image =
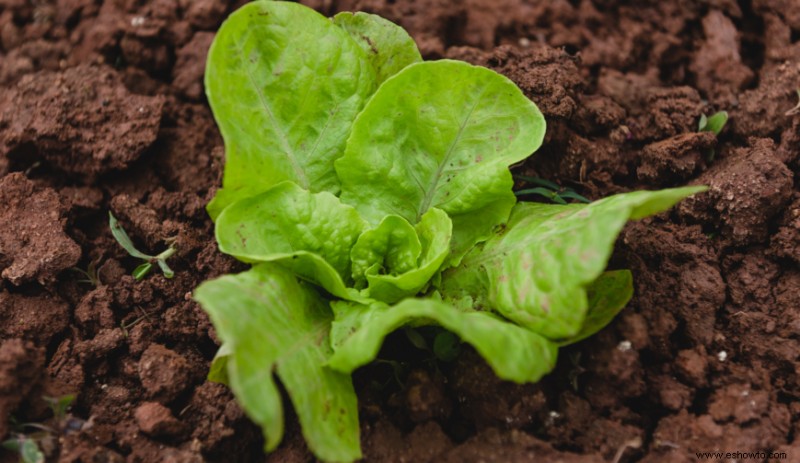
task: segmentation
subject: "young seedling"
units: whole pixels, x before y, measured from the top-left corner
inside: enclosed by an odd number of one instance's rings
[[[706,131],[711,132],[718,136],[720,134],[727,122],[729,117],[727,111],[720,111],[708,117],[704,114],[701,115],[698,125],[698,131],[702,132]]]
[[[124,322],[124,321],[120,323],[120,327],[126,339],[129,335],[129,330],[136,326],[138,324],[146,319],[149,320],[151,313],[149,313],[140,308],[139,307],[139,311],[143,314],[129,322]]]
[[[377,390],[383,390],[393,382],[401,389],[405,388],[405,383],[402,378],[407,376],[409,368],[406,363],[388,359],[375,358],[374,364],[381,365],[386,365],[392,370],[392,376],[386,381],[382,383],[379,381],[372,381],[373,387]]]
[[[631,298],[633,285],[629,271],[604,271],[624,223],[659,213],[705,187],[630,192],[591,203],[573,191],[539,179],[527,180],[535,186],[524,194],[540,194],[561,205],[517,201],[509,167],[523,161],[543,143],[546,124],[543,115],[512,81],[489,69],[451,60],[423,62],[413,40],[399,27],[375,15],[340,13],[331,20],[298,3],[256,0],[245,5],[227,19],[215,37],[206,62],[205,89],[227,149],[222,187],[208,206],[220,250],[254,266],[250,270],[203,283],[194,292],[223,343],[211,367],[212,378],[227,382],[245,410],[262,428],[268,452],[279,445],[284,429],[280,380],[293,405],[310,449],[322,461],[353,461],[361,458],[357,399],[350,374],[376,359],[386,335],[405,327],[412,344],[428,347],[437,359],[454,359],[462,342],[473,346],[500,378],[520,383],[535,382],[554,369],[558,348],[591,336],[609,323]],[[427,337],[412,334],[428,325],[440,331]]]
[[[58,434],[58,430],[64,430],[67,420],[67,412],[75,398],[73,394],[59,397],[51,397],[47,396],[43,398],[53,413],[56,429],[39,423],[17,423],[12,421],[12,427],[15,431],[12,437],[0,443],[2,447],[18,454],[22,463],[45,463],[45,455],[41,448],[49,448],[54,442],[47,442],[54,440]]]
[[[91,261],[88,265],[86,270],[74,266],[71,270],[72,270],[86,277],[77,281],[78,283],[82,283],[89,284],[95,287],[97,287],[102,284],[100,277],[99,271],[97,267],[97,261]]]
[[[53,413],[57,423],[62,423],[65,419],[68,411],[75,399],[75,395],[69,394],[62,396],[56,397],[44,396],[43,398]]]
[[[437,359],[446,362],[453,362],[458,356],[461,349],[461,343],[459,337],[447,330],[440,330],[436,335],[434,339],[433,352]]]
[[[798,98],[798,102],[796,106],[786,111],[785,116],[792,116],[800,113],[800,89],[799,87],[796,91]]]
[[[136,280],[140,280],[146,276],[152,269],[154,265],[158,265],[166,278],[172,278],[174,273],[167,264],[166,260],[175,254],[176,250],[174,246],[174,242],[168,242],[168,248],[164,251],[157,255],[153,256],[146,254],[136,249],[128,235],[111,212],[109,212],[109,224],[113,236],[120,245],[133,257],[145,261],[135,268],[132,274]]]
[[[515,176],[515,178],[536,186],[537,187],[519,190],[515,192],[515,196],[534,195],[539,195],[557,204],[567,204],[567,200],[571,199],[581,203],[591,203],[588,199],[574,191],[571,187],[561,187],[554,182],[536,177],[522,176]]]
[[[0,443],[0,446],[10,451],[18,454],[20,463],[45,463],[45,456],[34,438],[25,435],[19,434]]]
[[[728,113],[725,111],[720,111],[708,117],[704,114],[701,115],[698,125],[698,132],[712,132],[718,137],[728,120]],[[715,151],[712,147],[708,152],[706,156],[707,161],[710,162],[714,160],[715,156]]]
[[[448,331],[434,326],[432,333],[430,330],[426,334],[433,339],[432,346],[420,330],[415,328],[407,327],[404,331],[409,341],[418,349],[430,352],[433,356],[431,360],[437,360],[447,362],[451,362],[455,360],[460,352],[460,342],[459,337]]]

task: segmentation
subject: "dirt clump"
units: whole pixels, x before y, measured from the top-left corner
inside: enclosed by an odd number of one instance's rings
[[[480,462],[485,461],[523,463],[536,459],[543,459],[547,461],[558,461],[566,463],[600,463],[606,461],[599,456],[595,455],[579,455],[555,450],[550,445],[523,432],[515,430],[508,432],[501,432],[496,429],[489,429],[481,433],[444,455],[440,461],[451,462]]]
[[[705,194],[693,196],[680,204],[679,210],[682,215],[697,222],[716,224],[722,236],[739,245],[763,241],[768,236],[768,225],[771,219],[783,210],[791,198],[793,184],[792,173],[775,155],[776,147],[770,139],[752,140],[750,147],[737,150],[728,157],[721,159],[710,169],[698,178],[694,183],[709,186],[709,191]]]
[[[685,133],[646,145],[642,151],[641,163],[637,168],[637,175],[640,180],[661,186],[675,185],[687,180],[704,168],[716,143],[716,136],[709,132],[699,132],[697,133]]]
[[[32,391],[39,389],[44,378],[43,372],[44,360],[44,350],[36,347],[33,343],[13,338],[5,338],[0,345],[0,439],[4,439],[7,435],[9,430],[9,418],[19,405],[31,395]]]
[[[61,72],[42,72],[25,76],[5,96],[4,110],[0,114],[0,137],[4,142],[0,149],[11,161],[27,167],[40,160],[66,173],[93,176],[112,170],[123,169],[137,159],[155,140],[160,123],[163,97],[147,97],[128,93],[116,73],[107,68],[94,66],[80,66]]]
[[[69,326],[69,307],[67,303],[57,297],[45,294],[39,295],[26,295],[4,292],[0,292],[0,306],[4,308],[0,313],[0,333],[6,339],[17,338],[31,340],[40,346],[48,346],[50,341]]]
[[[742,63],[740,53],[740,35],[732,19],[719,10],[710,10],[702,20],[702,26],[705,40],[694,55],[690,68],[697,76],[697,88],[709,95],[714,95],[715,101],[725,105],[735,101],[735,95],[745,88],[755,78],[752,70]]]
[[[135,410],[134,415],[140,430],[149,435],[155,437],[173,437],[179,435],[184,429],[181,423],[172,415],[171,411],[159,403],[153,402],[145,402]]]
[[[19,172],[0,178],[0,202],[4,205],[0,217],[5,225],[0,232],[0,276],[16,286],[31,281],[37,281],[42,284],[52,283],[60,272],[75,265],[80,258],[81,249],[64,231],[66,224],[66,204],[54,190],[36,185]]]
[[[149,396],[168,402],[175,399],[182,391],[190,385],[191,375],[191,369],[187,360],[181,355],[158,344],[153,344],[144,351],[138,365],[139,377]]]

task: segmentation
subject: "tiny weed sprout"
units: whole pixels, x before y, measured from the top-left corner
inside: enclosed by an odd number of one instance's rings
[[[0,443],[3,448],[18,454],[20,463],[44,463],[46,458],[42,448],[52,448],[53,440],[57,438],[59,431],[64,429],[67,419],[67,411],[76,398],[73,394],[57,397],[44,396],[43,400],[47,403],[53,414],[57,429],[38,423],[18,423],[12,419],[12,437]]]
[[[728,120],[728,113],[725,111],[720,111],[708,117],[704,114],[701,115],[698,125],[698,132],[712,132],[718,137]],[[715,151],[712,147],[706,154],[706,160],[709,162],[713,161],[715,157]]]
[[[545,198],[556,204],[568,204],[567,200],[572,200],[583,203],[591,203],[588,199],[574,191],[573,189],[566,187],[561,187],[553,182],[536,177],[520,176],[515,176],[516,179],[521,180],[532,185],[536,185],[535,187],[522,189],[515,192],[515,196],[533,195],[537,195]]]
[[[129,335],[129,331],[138,324],[145,320],[150,320],[152,314],[147,312],[140,308],[137,308],[141,314],[141,315],[129,321],[122,321],[119,325],[122,331],[123,335],[127,338]]]
[[[165,261],[176,253],[176,249],[173,243],[168,243],[169,247],[164,251],[157,255],[153,256],[143,253],[136,249],[128,235],[110,211],[109,213],[109,225],[113,236],[116,240],[132,257],[145,261],[135,268],[132,274],[136,280],[140,280],[146,276],[152,269],[154,265],[158,265],[166,278],[172,278],[174,273]]]
[[[20,463],[45,463],[45,456],[34,439],[23,435],[19,435],[15,437],[4,441],[0,445],[7,450],[18,454]]]
[[[88,265],[86,270],[76,267],[70,269],[78,273],[85,278],[77,280],[78,283],[83,283],[91,285],[95,287],[99,286],[103,283],[100,278],[99,270],[97,267],[97,261],[91,261]]]
[[[451,362],[456,358],[460,351],[460,342],[457,336],[450,332],[437,327],[421,327],[424,328],[435,328],[424,334],[418,329],[407,327],[403,330],[410,344],[419,349],[430,353],[434,356],[430,360],[437,360],[445,362]],[[425,338],[430,338],[432,342],[430,342]]]
[[[447,362],[451,362],[455,360],[460,352],[460,341],[456,335],[448,331],[441,331],[435,336],[434,340],[433,351],[437,359]]]
[[[195,289],[194,297],[208,314],[222,343],[208,378],[228,384],[247,413],[263,430],[266,451],[274,450],[283,438],[284,424],[280,380],[297,415],[310,450],[323,461],[352,461],[361,457],[357,401],[350,373],[375,360],[386,335],[403,328],[411,342],[443,361],[454,359],[462,343],[470,344],[502,379],[520,383],[535,382],[554,368],[559,347],[583,340],[605,327],[632,297],[632,276],[628,270],[605,271],[616,239],[626,222],[662,212],[705,186],[619,194],[586,205],[586,199],[554,184],[527,180],[556,205],[516,201],[509,167],[527,158],[541,146],[547,125],[542,114],[512,81],[491,70],[452,60],[423,61],[414,42],[403,29],[373,14],[341,13],[330,19],[298,3],[258,0],[242,6],[225,21],[210,47],[205,76],[206,94],[225,143],[226,157],[222,187],[208,206],[220,250],[252,266],[248,271],[207,281]],[[419,333],[431,326],[439,331],[427,338]]]
[[[720,134],[727,122],[729,117],[727,111],[720,111],[708,117],[704,114],[701,115],[698,125],[698,131],[703,132],[705,131],[712,132],[716,135]]]
[[[44,396],[43,398],[51,410],[57,422],[62,422],[65,418],[68,411],[75,399],[75,396],[71,394],[57,397]]]

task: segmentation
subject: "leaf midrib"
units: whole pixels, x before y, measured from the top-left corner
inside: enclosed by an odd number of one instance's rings
[[[308,189],[310,185],[307,177],[299,162],[295,153],[290,144],[284,129],[278,122],[262,90],[257,84],[254,76],[250,68],[247,64],[249,60],[245,57],[241,42],[237,41],[235,43],[237,52],[241,62],[250,82],[257,94],[260,102],[271,122],[275,133],[277,134],[287,158],[291,164],[297,175],[299,182],[303,188]]]
[[[475,101],[462,122],[456,135],[448,148],[444,158],[438,167],[431,181],[420,205],[417,212],[416,223],[420,221],[422,216],[429,208],[433,199],[434,193],[443,173],[445,167],[455,152],[455,148],[459,141],[472,115],[483,97],[489,86],[487,83],[481,90]]]

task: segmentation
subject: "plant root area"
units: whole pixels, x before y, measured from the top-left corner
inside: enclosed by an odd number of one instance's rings
[[[475,352],[465,348],[454,362],[434,362],[412,347],[402,332],[389,338],[378,362],[355,373],[366,462],[697,462],[697,452],[776,452],[754,461],[800,462],[800,112],[795,110],[800,84],[800,5],[794,0],[678,0],[631,2],[619,0],[305,0],[327,16],[344,9],[379,13],[408,29],[427,59],[454,58],[489,67],[514,80],[545,114],[549,126],[543,148],[514,172],[549,179],[593,199],[624,191],[705,183],[710,190],[659,216],[628,225],[620,237],[610,266],[633,270],[636,292],[629,306],[599,335],[562,351],[556,370],[538,384],[520,385],[499,381]],[[36,430],[19,423],[36,423],[49,428],[36,434],[49,462],[313,462],[288,403],[286,436],[277,452],[265,456],[260,430],[249,421],[227,388],[204,379],[219,342],[205,314],[191,298],[191,290],[204,280],[245,268],[217,251],[212,224],[204,209],[220,182],[224,149],[203,92],[204,56],[223,18],[243,2],[214,0],[2,0],[0,10],[0,440]],[[174,239],[173,280],[154,272],[138,282],[130,275],[137,263],[114,241],[107,223],[111,210],[141,250],[155,255]],[[698,119],[725,109],[731,118],[719,137],[698,130]],[[67,414],[55,417],[43,398],[69,395],[77,396]],[[17,461],[18,455],[0,449],[0,462]]]

